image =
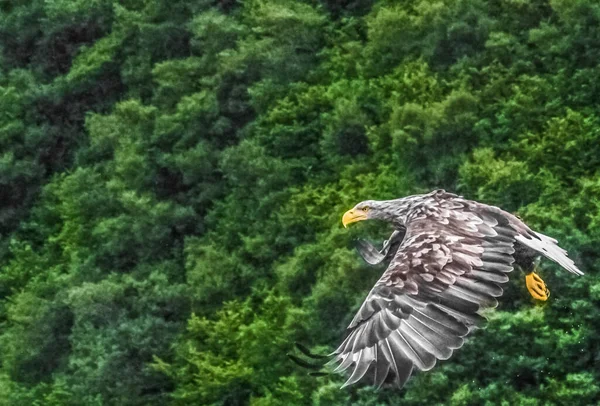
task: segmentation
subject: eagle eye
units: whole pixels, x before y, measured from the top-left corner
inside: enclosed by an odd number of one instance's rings
[[[361,209],[363,212],[368,212],[369,211],[369,207],[366,207],[366,206]]]

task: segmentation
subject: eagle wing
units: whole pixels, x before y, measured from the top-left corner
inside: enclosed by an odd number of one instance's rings
[[[365,240],[359,239],[356,243],[356,248],[359,254],[369,265],[376,265],[392,258],[397,251],[405,235],[406,229],[395,230],[388,239],[384,241],[382,249],[378,250],[373,244]]]
[[[483,309],[495,307],[503,291],[502,287],[508,280],[508,273],[513,270],[515,237],[519,234],[501,210],[487,210],[491,206],[479,205],[459,198],[441,199],[437,195],[430,205],[423,205],[414,211],[407,224],[406,235],[386,270],[370,292],[349,326],[346,338],[334,353],[333,362],[338,364],[336,371],[347,371],[350,375],[344,386],[364,380],[378,387],[385,383],[394,384],[402,388],[415,368],[422,371],[432,369],[437,360],[449,359],[454,350],[462,346],[466,335],[485,319],[478,313]]]

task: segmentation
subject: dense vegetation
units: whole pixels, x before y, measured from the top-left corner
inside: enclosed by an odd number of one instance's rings
[[[17,0],[0,4],[0,405],[266,405],[594,404],[600,401],[600,255],[600,6],[594,0],[194,0]],[[578,279],[545,261],[541,272],[553,293],[547,305],[534,305],[518,273],[485,330],[480,330],[452,359],[413,379],[404,390],[375,392],[366,386],[338,390],[343,377],[310,378],[285,357],[298,340],[321,352],[332,350],[381,269],[367,268],[353,250],[353,239],[362,234],[380,240],[390,230],[361,224],[343,231],[339,218],[346,209],[366,198],[384,199],[428,191],[439,187],[516,212],[535,228],[557,237],[587,275]]]

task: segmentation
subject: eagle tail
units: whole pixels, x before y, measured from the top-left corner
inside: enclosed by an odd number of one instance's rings
[[[558,246],[557,240],[540,233],[532,231],[533,235],[529,238],[522,235],[517,235],[516,240],[528,247],[538,252],[547,258],[557,263],[570,272],[577,275],[583,275],[583,272],[579,270],[572,260],[567,256],[567,252]]]

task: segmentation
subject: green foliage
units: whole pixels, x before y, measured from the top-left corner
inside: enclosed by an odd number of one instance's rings
[[[185,1],[31,0],[0,3],[0,351],[0,405],[336,405],[516,404],[531,405],[597,404],[600,400],[598,354],[600,350],[600,256],[600,151],[599,114],[600,6],[591,0],[324,1],[260,0]],[[382,241],[391,231],[379,224],[340,229],[340,215],[360,199],[389,199],[440,186],[517,213],[536,229],[558,238],[587,275],[578,280],[545,262],[541,269],[553,295],[543,308],[532,304],[517,273],[486,329],[478,331],[451,359],[412,379],[403,392],[359,387],[340,390],[341,376],[309,377],[285,357],[298,340],[325,354],[332,350],[381,269],[367,268],[353,251],[353,239],[360,236]]]
[[[192,315],[188,323],[187,330],[178,346],[174,364],[169,364],[158,358],[153,365],[155,369],[161,371],[181,383],[174,393],[174,404],[228,404],[255,391],[261,392],[273,382],[278,384],[272,389],[284,397],[298,398],[298,385],[292,379],[283,379],[278,383],[279,377],[291,369],[285,360],[285,352],[291,348],[290,335],[292,331],[289,321],[292,310],[288,299],[263,291],[264,303],[254,304],[249,300],[242,302],[227,302],[221,311],[216,312],[216,320],[211,320]],[[259,404],[274,404],[271,395],[255,403]],[[275,329],[281,334],[272,335]],[[291,384],[293,388],[285,388]]]

